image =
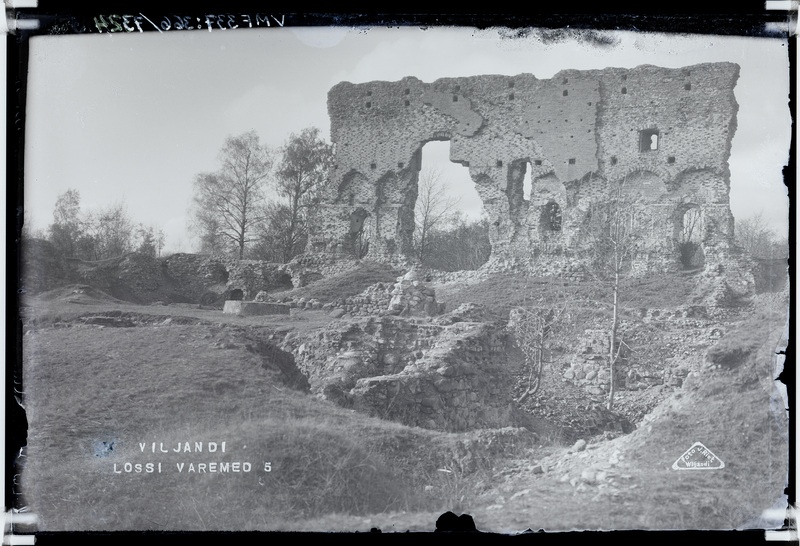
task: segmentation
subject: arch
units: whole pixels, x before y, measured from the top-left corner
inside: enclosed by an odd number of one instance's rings
[[[674,237],[681,266],[687,270],[703,267],[705,263],[705,252],[703,244],[704,235],[706,231],[704,213],[697,203],[681,203],[676,209],[674,217]]]
[[[453,160],[456,138],[447,133],[435,133],[435,138],[426,140],[415,153],[414,178],[402,185],[408,188],[403,206],[397,211],[397,238],[393,240],[388,232],[388,219],[385,223],[386,237],[381,233],[381,245],[388,253],[390,242],[403,253],[426,267],[438,269],[448,262],[462,262],[464,258],[471,255],[469,249],[463,245],[454,243],[467,227],[482,225],[480,221],[485,204],[484,196],[480,192],[467,162]]]
[[[236,288],[229,291],[226,299],[231,300],[235,300],[239,301],[244,299],[244,293],[242,289]]]
[[[729,186],[725,178],[712,169],[687,169],[678,174],[669,185],[671,196],[687,201],[691,200],[698,203],[709,204],[713,203],[722,204],[727,203]]]
[[[337,193],[334,204],[348,204],[352,205],[356,202],[357,197],[361,197],[360,202],[367,198],[371,198],[371,194],[362,195],[369,187],[369,180],[363,174],[356,170],[352,170],[343,176],[341,181],[337,189]]]
[[[659,201],[667,191],[667,186],[664,184],[662,176],[655,172],[650,170],[636,170],[628,173],[618,181],[622,184],[622,191],[625,196],[644,203],[651,203]]]

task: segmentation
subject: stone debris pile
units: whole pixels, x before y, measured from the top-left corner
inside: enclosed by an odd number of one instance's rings
[[[398,277],[391,294],[388,312],[392,315],[415,315],[436,316],[444,312],[444,304],[436,301],[434,289],[419,280],[417,270],[413,268],[403,276]]]

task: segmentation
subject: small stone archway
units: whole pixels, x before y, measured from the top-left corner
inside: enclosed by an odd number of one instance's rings
[[[372,191],[369,180],[360,172],[356,170],[352,170],[343,176],[338,186],[333,204],[342,204],[351,206],[358,202],[370,202]]]
[[[674,216],[674,240],[676,248],[677,257],[682,269],[689,270],[704,267],[705,263],[704,237],[705,233],[705,219],[701,207],[695,203],[683,203],[676,210]]]
[[[227,295],[226,300],[233,300],[240,301],[244,299],[244,290],[237,288],[230,290]]]

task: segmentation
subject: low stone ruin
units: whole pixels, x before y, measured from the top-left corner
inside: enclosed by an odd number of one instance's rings
[[[236,300],[226,300],[224,306],[223,313],[228,314],[234,314],[238,316],[256,316],[281,314],[286,315],[290,314],[290,307],[284,304],[269,302],[246,301]]]
[[[515,410],[511,396],[515,374],[519,371],[522,359],[502,323],[475,320],[475,313],[462,316],[458,310],[435,318],[384,316],[334,320],[325,327],[301,339],[291,337],[285,341],[284,350],[294,353],[296,364],[308,378],[313,392],[339,404],[373,415],[410,425],[433,429],[453,431],[509,426],[515,423]]]
[[[416,269],[412,268],[409,272],[398,278],[391,295],[388,312],[392,315],[413,315],[436,316],[444,312],[444,304],[436,301],[434,290],[420,281]]]

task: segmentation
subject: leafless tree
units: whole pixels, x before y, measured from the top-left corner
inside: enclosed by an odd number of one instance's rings
[[[208,246],[218,246],[222,240],[234,246],[239,259],[243,259],[246,245],[254,240],[255,227],[263,220],[265,200],[265,186],[273,164],[271,151],[260,143],[254,130],[241,135],[228,137],[219,155],[221,166],[217,172],[197,174],[194,182],[195,190],[193,216],[201,236]]]
[[[590,275],[604,284],[610,293],[612,315],[609,327],[609,341],[608,368],[610,379],[607,407],[610,411],[613,407],[616,388],[615,374],[621,351],[625,343],[619,335],[620,290],[622,280],[630,274],[632,265],[641,244],[641,234],[647,232],[650,222],[637,206],[636,197],[626,189],[627,178],[609,184],[609,192],[605,201],[594,205],[590,211],[586,235],[590,242],[592,267],[588,269]]]
[[[703,229],[703,219],[701,211],[697,206],[692,206],[683,213],[681,220],[681,229],[679,235],[678,244],[681,255],[681,261],[685,267],[694,265],[694,257],[700,247]]]
[[[103,209],[89,212],[85,214],[82,223],[81,236],[78,241],[78,251],[85,259],[100,260],[123,255],[134,250],[134,225],[128,214],[124,203],[120,202]]]
[[[441,172],[435,169],[421,171],[418,183],[418,194],[415,206],[415,228],[413,236],[414,250],[417,260],[423,263],[430,250],[432,232],[446,225],[454,216],[459,199],[448,195],[446,187],[441,178]]]
[[[517,345],[523,353],[525,360],[525,368],[528,374],[526,389],[514,402],[520,403],[528,397],[536,394],[541,386],[545,360],[545,354],[549,344],[550,333],[566,308],[566,302],[559,308],[552,307],[520,308],[514,309],[510,312],[509,321],[507,328],[512,334]]]
[[[527,383],[524,391],[515,401],[519,403],[539,392],[545,372],[545,365],[551,362],[549,353],[552,348],[552,335],[575,321],[579,303],[579,296],[574,285],[557,278],[551,278],[545,284],[537,283],[534,289],[529,292],[524,305],[511,310],[506,328],[512,335],[515,343],[524,355],[524,370],[527,375]]]
[[[788,241],[786,235],[778,235],[774,230],[770,228],[763,212],[761,211],[736,223],[735,233],[736,241],[748,255],[758,258],[788,258]]]

